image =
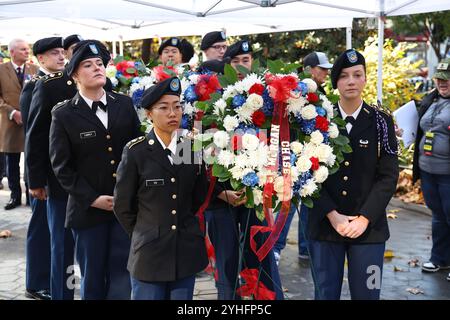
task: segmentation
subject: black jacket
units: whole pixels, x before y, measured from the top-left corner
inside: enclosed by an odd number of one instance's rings
[[[345,154],[344,161],[338,171],[330,176],[323,184],[320,193],[320,198],[315,200],[313,209],[309,210],[308,230],[311,239],[340,242],[369,243],[385,242],[389,237],[389,232],[386,215],[386,208],[395,191],[398,177],[398,156],[387,154],[382,148],[378,157],[378,143],[375,112],[373,108],[364,103],[349,136],[344,128],[340,133],[348,136],[353,152]],[[326,215],[335,208],[339,214],[350,215],[364,215],[370,222],[365,232],[356,239],[343,238],[333,228]],[[393,148],[397,143],[392,118],[386,114],[381,113],[387,122],[388,129],[389,145]]]
[[[27,125],[29,112],[32,99],[33,91],[35,87],[36,83],[41,77],[45,76],[45,73],[41,70],[39,70],[37,74],[33,76],[33,77],[30,81],[25,84],[21,92],[20,98],[19,102],[23,125],[25,135],[26,135],[28,126]]]
[[[435,89],[425,96],[420,104],[418,112],[419,119],[417,127],[416,139],[415,140],[413,160],[413,183],[420,179],[419,156],[419,148],[420,142],[424,134],[424,133],[420,127],[420,121],[423,116],[431,105],[436,101],[439,95],[437,89]]]
[[[205,268],[208,263],[203,234],[200,229],[198,220],[195,214],[204,201],[208,186],[204,166],[200,164],[183,164],[172,165],[152,129],[146,138],[142,137],[130,142],[124,149],[121,162],[118,169],[117,183],[114,193],[114,211],[119,221],[131,238],[131,246],[128,263],[128,269],[133,277],[142,281],[172,281],[196,274]],[[185,139],[178,144],[177,149],[191,145],[190,139]],[[192,151],[190,159],[194,158]]]
[[[122,150],[127,142],[140,135],[140,124],[131,99],[124,95],[107,92],[108,128],[106,129],[96,115],[78,93],[70,100],[59,104],[52,110],[52,120],[50,130],[50,160],[56,177],[69,196],[66,212],[66,227],[85,228],[115,219],[113,213],[89,206],[100,195],[113,195],[116,178],[116,170],[121,158]]]

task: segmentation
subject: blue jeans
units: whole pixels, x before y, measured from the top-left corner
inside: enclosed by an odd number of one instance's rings
[[[311,269],[315,287],[315,300],[340,300],[344,271],[345,257],[347,257],[348,263],[348,280],[351,297],[354,300],[379,300],[381,285],[385,243],[355,244],[340,242],[319,241],[311,240],[309,244],[311,251]]]
[[[174,281],[164,282],[148,282],[140,281],[132,277],[131,276],[132,294],[132,300],[192,300],[195,282],[195,275]]]
[[[299,255],[307,256],[309,255],[308,242],[306,235],[307,230],[308,212],[308,208],[302,204],[299,212],[297,207],[291,203],[290,211],[287,218],[284,226],[277,241],[274,246],[274,251],[280,253],[284,249],[286,245],[287,237],[293,218],[296,212],[299,213],[298,230],[298,249]]]
[[[450,265],[450,175],[442,175],[430,174],[421,170],[421,184],[425,202],[432,212],[432,248],[430,261],[435,264],[441,266],[445,266]]]

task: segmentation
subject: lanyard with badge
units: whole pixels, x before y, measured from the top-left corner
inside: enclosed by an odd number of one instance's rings
[[[426,131],[425,134],[424,150],[424,154],[428,156],[432,156],[433,154],[433,145],[434,141],[435,133],[431,131],[431,128],[430,131]],[[445,103],[441,103],[443,104],[437,105],[435,106],[433,111],[431,115],[430,122],[432,128],[435,119],[438,114],[442,111],[445,106]]]

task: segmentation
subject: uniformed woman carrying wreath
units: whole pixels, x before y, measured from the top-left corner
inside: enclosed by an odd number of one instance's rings
[[[76,256],[81,272],[81,299],[129,299],[131,290],[130,280],[126,265],[130,241],[113,214],[113,193],[116,180],[116,170],[120,160],[122,151],[127,142],[139,135],[139,121],[131,100],[128,96],[103,91],[106,80],[105,67],[110,59],[110,54],[102,43],[94,40],[85,40],[76,45],[72,59],[67,67],[68,75],[74,79],[79,91],[73,98],[58,105],[52,110],[52,121],[50,129],[50,157],[55,176],[69,195],[66,214],[66,226],[72,229],[76,245]]]
[[[147,115],[153,124],[153,129],[148,135],[131,141],[124,149],[118,172],[117,182],[114,194],[114,212],[122,225],[131,237],[131,245],[128,266],[132,279],[132,299],[173,300],[192,299],[196,274],[204,269],[208,263],[203,234],[195,214],[203,202],[207,192],[207,181],[203,165],[191,150],[191,140],[176,134],[181,122],[182,110],[179,97],[181,92],[179,79],[175,77],[165,80],[146,90],[143,95],[142,105],[147,111]]]
[[[340,133],[348,137],[353,151],[344,155],[344,161],[338,171],[327,179],[320,193],[320,198],[314,201],[314,207],[309,213],[309,222],[308,226],[311,243],[311,267],[315,284],[315,299],[340,299],[345,258],[348,262],[348,282],[352,299],[379,299],[385,244],[389,236],[386,214],[386,208],[395,191],[398,174],[397,145],[392,118],[379,110],[366,104],[360,96],[366,84],[366,70],[364,57],[357,51],[350,49],[341,54],[334,63],[331,73],[332,86],[339,90],[340,99],[335,108],[335,112],[348,122]]]

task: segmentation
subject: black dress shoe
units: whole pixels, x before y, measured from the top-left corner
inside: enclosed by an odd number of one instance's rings
[[[51,300],[51,296],[49,290],[41,290],[37,291],[27,290],[25,292],[25,297],[32,299],[39,300]]]
[[[4,209],[6,210],[10,210],[15,208],[21,205],[21,201],[17,199],[10,199],[8,203],[5,205]]]

